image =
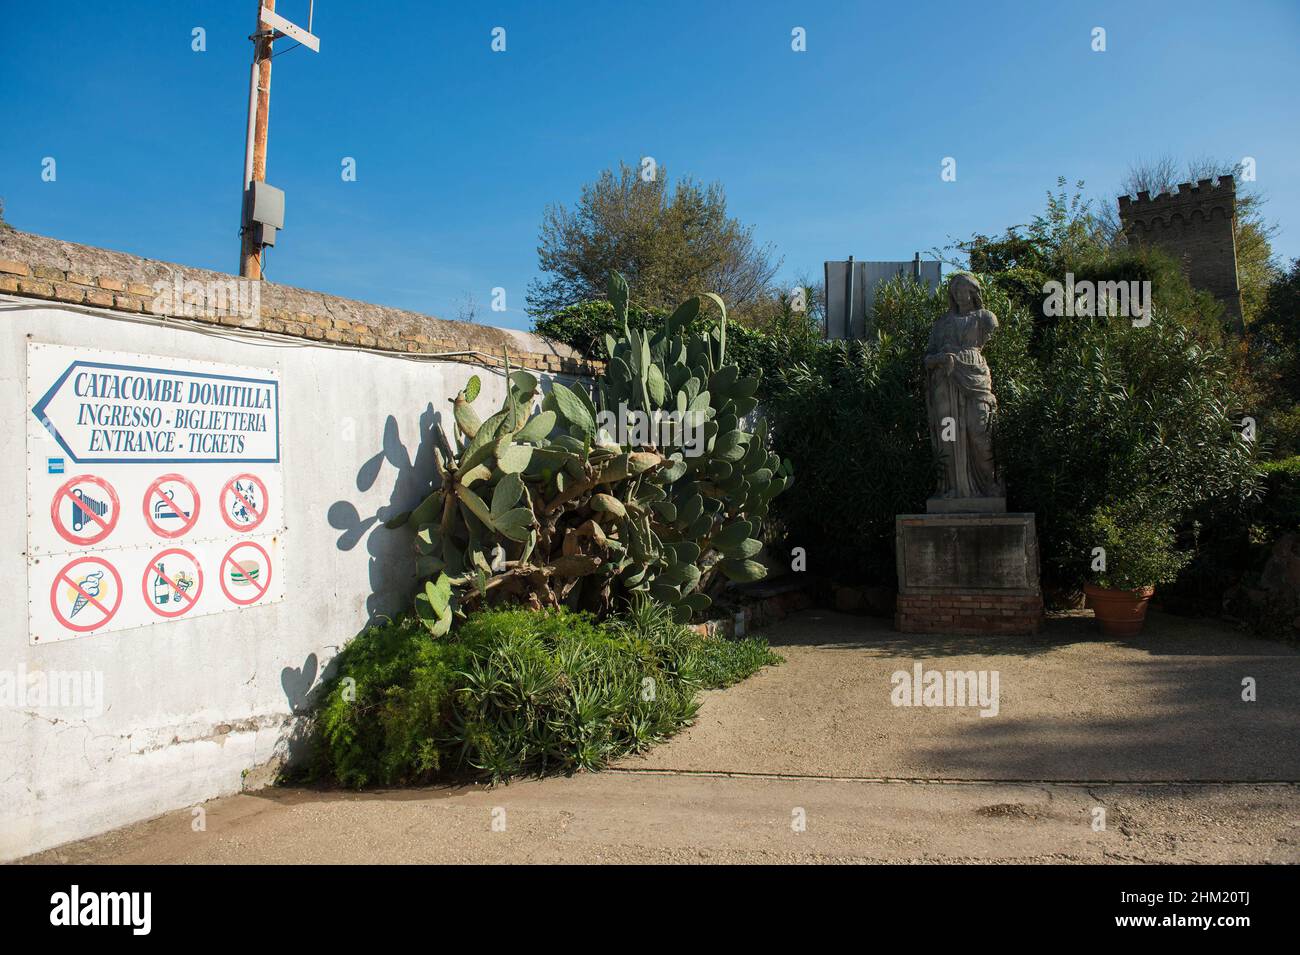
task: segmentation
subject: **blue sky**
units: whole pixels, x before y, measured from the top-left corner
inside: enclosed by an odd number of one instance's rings
[[[266,264],[270,280],[448,317],[472,294],[483,323],[528,328],[524,293],[537,272],[536,235],[546,204],[571,201],[605,167],[651,155],[668,173],[724,183],[731,210],[784,259],[783,276],[818,275],[826,258],[897,259],[1029,219],[1060,175],[1085,180],[1090,194],[1112,196],[1130,163],[1145,156],[1255,158],[1267,215],[1281,225],[1275,252],[1300,257],[1300,110],[1300,4],[1293,2],[778,3],[774,2],[444,2],[317,0],[314,27],[323,51],[293,50],[274,59],[268,180],[287,191],[286,228]],[[244,0],[32,3],[2,0],[0,186],[9,223],[28,231],[196,266],[235,271],[250,45],[256,3]],[[278,0],[279,13],[305,24],[308,0]],[[506,288],[506,313],[488,310],[493,287]],[[491,52],[491,30],[506,28],[506,53]],[[941,161],[957,159],[957,181],[940,181]],[[206,29],[207,52],[191,51],[192,28]],[[806,29],[807,52],[791,51],[792,28]],[[57,160],[57,181],[41,181],[42,159]],[[1106,29],[1107,52],[1091,50],[1091,30]],[[339,176],[346,155],[357,160],[357,182]]]

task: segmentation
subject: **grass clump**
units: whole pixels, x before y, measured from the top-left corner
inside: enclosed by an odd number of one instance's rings
[[[449,637],[434,640],[413,616],[369,628],[339,653],[336,672],[322,691],[316,717],[312,775],[351,786],[413,784],[463,775],[502,781],[515,776],[596,769],[625,754],[642,751],[694,721],[698,690],[731,686],[763,667],[781,662],[762,639],[726,640],[702,637],[674,621],[665,607],[646,601],[624,616],[600,624],[589,615],[562,610],[488,609],[473,614]]]

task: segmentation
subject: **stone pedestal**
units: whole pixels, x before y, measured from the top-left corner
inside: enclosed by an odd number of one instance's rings
[[[895,617],[897,630],[910,633],[990,634],[1027,634],[1039,631],[1043,613],[1035,523],[1033,513],[933,513],[896,516],[896,539],[899,594]]]
[[[955,513],[988,513],[1005,514],[1007,510],[1005,496],[998,497],[950,498],[932,497],[927,500],[926,505],[927,514],[942,513],[948,514]]]

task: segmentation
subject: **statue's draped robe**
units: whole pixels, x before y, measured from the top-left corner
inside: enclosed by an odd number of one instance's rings
[[[982,309],[964,315],[950,313],[938,320],[931,330],[926,358],[952,354],[954,361],[951,373],[942,361],[927,369],[927,407],[933,448],[941,466],[939,496],[944,498],[1001,497],[1005,492],[995,472],[989,427],[996,405],[989,368],[980,350],[997,326],[996,316]],[[947,430],[952,440],[944,441],[945,418],[952,418],[953,424]]]

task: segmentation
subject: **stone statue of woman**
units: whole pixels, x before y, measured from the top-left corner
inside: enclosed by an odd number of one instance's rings
[[[990,431],[991,420],[997,408],[989,367],[981,350],[998,326],[997,316],[984,308],[980,286],[976,277],[961,272],[949,279],[949,312],[936,321],[931,330],[924,365],[927,372],[927,407],[932,446],[941,468],[937,495],[926,505],[929,511],[1005,511],[1005,489],[995,470]]]

